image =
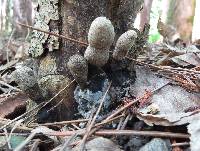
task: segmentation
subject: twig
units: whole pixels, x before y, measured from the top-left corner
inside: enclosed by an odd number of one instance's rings
[[[167,69],[181,71],[185,71],[190,73],[191,75],[191,73],[200,74],[200,71],[192,70],[193,69],[180,68],[181,67],[176,68],[167,66],[162,66],[162,68]]]
[[[10,46],[11,38],[12,38],[15,31],[15,27],[13,30],[14,31],[12,31],[7,44],[6,49],[6,54],[7,62],[9,62],[9,57],[8,50],[9,44]]]
[[[1,73],[10,68],[18,62],[20,60],[11,60],[11,61],[6,63],[5,65],[1,65],[0,67],[0,71],[3,71]]]
[[[17,91],[23,91],[19,89],[12,86],[8,84],[3,81],[0,81],[0,84],[6,86],[11,89]]]
[[[151,64],[150,64],[143,62],[140,61],[136,59],[131,58],[127,56],[125,57],[128,59],[134,61],[138,64],[143,65],[149,66],[150,67],[154,69],[163,70],[168,72],[172,72],[177,74],[179,73],[173,72],[176,71],[185,71],[191,74],[191,73],[196,74],[200,74],[200,71],[190,70],[192,69],[180,68],[181,67],[177,68],[166,66],[159,66]],[[174,71],[172,71],[173,69]]]
[[[88,46],[88,44],[84,42],[79,41],[68,37],[65,37],[65,36],[50,32],[42,30],[43,29],[36,28],[32,26],[31,26],[21,23],[18,22],[18,24],[24,27],[29,28],[33,30],[36,30],[47,34],[52,35],[56,37],[63,38],[61,39],[69,40],[69,41],[81,44],[85,46]]]
[[[122,123],[125,117],[121,117],[117,127],[117,130],[120,130]],[[125,111],[122,113],[125,114]]]
[[[17,131],[30,131],[34,129],[26,127],[23,125],[18,125],[16,128]],[[6,119],[2,118],[0,118],[0,125],[4,125],[11,121],[11,120]],[[15,125],[10,126],[13,128]]]
[[[106,124],[107,124],[120,118],[126,116],[123,114],[118,116],[117,116],[111,119],[104,121],[103,121],[100,123],[95,124],[94,128],[95,127],[98,127],[103,125]]]
[[[26,144],[28,144],[31,140],[37,133],[34,132],[30,134],[20,145],[16,147],[14,151],[20,151],[24,148]]]
[[[151,136],[155,137],[170,138],[183,138],[187,139],[191,136],[189,134],[177,133],[167,132],[151,131],[144,131],[128,130],[101,130],[103,131],[99,131],[94,134],[102,136],[105,135],[107,136],[112,135],[110,136],[115,135],[121,136],[119,135],[126,135],[126,136],[128,135],[133,136],[131,135],[144,136]]]
[[[61,151],[66,151],[70,150],[69,145],[73,140],[77,137],[78,133],[76,133],[69,138],[67,138],[60,150]]]
[[[189,146],[191,144],[188,142],[184,142],[180,143],[174,143],[171,145],[172,147],[181,146]]]
[[[75,124],[72,123],[71,125],[78,130],[81,130],[81,128],[80,128]]]
[[[8,148],[11,149],[11,146],[9,138],[8,133],[6,128],[4,128],[4,132],[6,133],[4,133],[7,144]]]
[[[123,125],[121,126],[121,130],[124,130],[129,120],[132,115],[129,113],[124,121]]]
[[[61,99],[57,104],[50,108],[47,112],[49,112],[53,110],[57,107],[62,103],[64,99]]]
[[[91,122],[89,126],[86,130],[86,132],[82,140],[82,142],[80,146],[80,151],[84,151],[85,143],[87,139],[87,138],[89,135],[90,131],[94,125],[94,124],[99,113],[102,107],[104,101],[109,90],[111,86],[111,83],[110,83],[102,99],[101,100],[99,107],[95,115],[94,116],[94,117]]]
[[[34,125],[29,125],[29,127],[33,127],[42,126],[47,126],[58,125],[62,125],[75,123],[88,122],[89,119],[80,119],[78,120],[64,121],[51,123],[47,123]]]
[[[100,136],[114,136],[112,135],[119,136],[124,136],[122,135],[129,136],[149,136],[153,137],[170,138],[178,138],[189,139],[190,135],[189,134],[181,133],[166,132],[154,131],[145,131],[129,130],[99,130],[101,131],[97,131],[93,134]],[[45,135],[54,136],[70,136],[77,132],[75,131],[66,131],[60,132],[61,131],[57,132],[45,133]],[[78,134],[80,135],[84,135],[85,134],[85,130]]]

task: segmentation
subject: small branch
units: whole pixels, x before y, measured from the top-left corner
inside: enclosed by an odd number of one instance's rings
[[[79,41],[72,38],[66,37],[65,36],[50,32],[42,30],[43,29],[36,28],[32,26],[31,26],[21,23],[18,22],[18,24],[24,27],[29,28],[33,30],[39,31],[45,33],[49,35],[53,35],[53,36],[61,38],[65,40],[72,41],[70,42],[78,43],[85,46],[88,46],[88,44],[84,42]]]
[[[0,85],[3,85],[13,90],[21,92],[19,91],[23,91],[19,89],[12,86],[8,84],[3,81],[0,81]]]
[[[147,99],[147,97],[145,93],[142,97],[137,98],[134,100],[130,102],[124,106],[115,111],[115,112],[105,119],[104,121],[108,120],[114,117],[120,113],[128,108],[134,104],[140,101],[140,100]],[[158,88],[152,91],[151,94],[152,95],[159,90],[165,86],[169,84],[170,83],[167,83]],[[149,95],[148,97],[150,97]]]
[[[181,146],[189,146],[191,144],[188,142],[184,142],[180,143],[174,143],[171,145],[172,147]]]
[[[37,134],[35,133],[31,133],[23,142],[16,147],[14,151],[19,151],[23,149],[26,145],[27,144],[31,141],[31,139]]]
[[[100,136],[131,136],[148,136],[152,137],[169,138],[176,138],[189,139],[190,135],[189,134],[181,133],[166,132],[154,131],[145,131],[129,130],[101,130],[96,132],[93,134]],[[46,135],[53,136],[70,136],[77,132],[75,131],[62,131],[64,132],[59,132],[45,133]],[[80,135],[84,135],[85,133],[85,131],[83,131],[78,134]]]
[[[8,48],[10,44],[12,38],[15,31],[15,27],[12,31],[7,44],[6,49],[6,54],[7,62],[9,62],[9,53],[8,55],[9,51],[8,53]]]
[[[59,125],[73,124],[74,123],[88,122],[89,119],[80,119],[78,120],[65,121],[50,123],[38,124],[34,125],[30,125],[29,127],[33,127],[42,126],[46,126]]]
[[[37,151],[39,143],[40,143],[40,139],[36,139],[33,144],[30,150],[31,151]]]
[[[177,133],[167,132],[151,131],[144,131],[128,130],[102,130],[97,132],[94,134],[101,136],[105,136],[103,135],[110,136],[116,135],[119,136],[124,135],[128,136],[126,135],[133,136],[131,135],[144,136],[160,137],[165,138],[183,138],[187,139],[191,136],[189,134]]]

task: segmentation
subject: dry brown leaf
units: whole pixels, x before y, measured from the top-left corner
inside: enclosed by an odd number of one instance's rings
[[[171,125],[178,125],[188,123],[189,123],[194,117],[195,119],[197,114],[189,113],[185,113],[184,111],[189,108],[192,107],[199,106],[200,104],[199,99],[200,101],[200,94],[196,93],[188,92],[183,88],[175,85],[167,85],[155,93],[154,93],[151,99],[151,102],[155,104],[159,107],[159,113],[155,115],[149,114],[147,114],[146,110],[143,108],[139,110],[138,117],[139,118],[147,123],[147,124],[152,125],[152,124],[168,126]],[[157,76],[147,68],[143,67],[137,67],[136,70],[137,78],[132,90],[133,95],[137,96],[137,97],[141,96],[145,93],[146,89],[148,91],[152,91],[170,82],[168,79],[164,78],[160,78]]]
[[[186,66],[190,65],[199,66],[200,64],[200,60],[199,56],[193,53],[188,53],[181,55],[173,57],[173,58],[170,59],[177,64],[182,66]]]
[[[24,109],[26,105],[26,101],[29,99],[25,94],[21,93],[17,93],[17,94],[10,96],[0,95],[0,117],[3,118],[4,118],[11,114],[14,114],[17,109],[18,111]]]

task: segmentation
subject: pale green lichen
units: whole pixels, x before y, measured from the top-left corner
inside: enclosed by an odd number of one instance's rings
[[[58,0],[39,0],[38,5],[39,5],[39,9],[35,16],[35,23],[34,27],[37,28],[41,29],[45,31],[49,31],[49,24],[52,19],[54,21],[59,20],[58,11]],[[43,44],[46,44],[47,48],[48,46],[49,51],[53,51],[54,49],[58,49],[58,38],[55,38],[54,36],[46,34],[42,32],[37,31],[33,31],[32,34],[31,41],[31,45],[28,51],[28,54],[33,57],[37,57],[42,55],[44,51]],[[53,33],[58,33],[58,29],[54,29]]]

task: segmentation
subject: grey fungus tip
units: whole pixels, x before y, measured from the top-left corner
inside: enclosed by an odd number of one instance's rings
[[[82,88],[84,87],[87,81],[88,71],[88,64],[86,60],[83,56],[76,54],[72,56],[69,59],[68,64],[67,62],[67,67],[68,67],[71,73],[77,82],[80,86]]]
[[[97,49],[93,47],[89,46],[88,46],[85,52],[84,56],[85,58],[88,62],[89,63],[95,66],[100,67],[104,66],[107,62],[109,59],[109,50],[108,48],[106,49],[107,48],[103,49]]]
[[[98,49],[105,48],[109,48],[112,44],[114,40],[115,35],[114,28],[110,20],[105,17],[97,17],[92,23],[89,30],[88,35],[88,39],[89,45],[93,47]]]
[[[92,23],[89,30],[88,35],[88,39],[89,45],[86,50],[84,56],[85,58],[88,62],[89,63],[98,67],[100,67],[104,66],[107,62],[109,58],[109,50],[114,40],[115,35],[114,28],[110,20],[105,17],[97,17]]]
[[[29,98],[33,100],[37,103],[40,103],[43,99],[43,98],[40,92],[41,92],[41,91],[38,85],[37,80],[37,76],[35,74],[34,69],[33,71],[30,67],[24,66],[20,66],[22,67],[17,68],[11,75],[13,79],[18,85],[22,91],[26,93],[29,97]]]
[[[22,89],[23,91],[27,91],[26,90],[31,88],[34,87],[34,86],[37,82],[36,78],[34,74],[34,71],[30,68],[26,66],[23,66],[19,68],[14,71],[11,75],[14,81],[19,85],[20,89]]]
[[[113,54],[113,58],[117,60],[121,60],[125,57],[127,53],[131,48],[134,45],[135,41],[136,37],[137,39],[137,34],[134,30],[130,30],[126,32],[121,35],[117,41],[116,44]]]

